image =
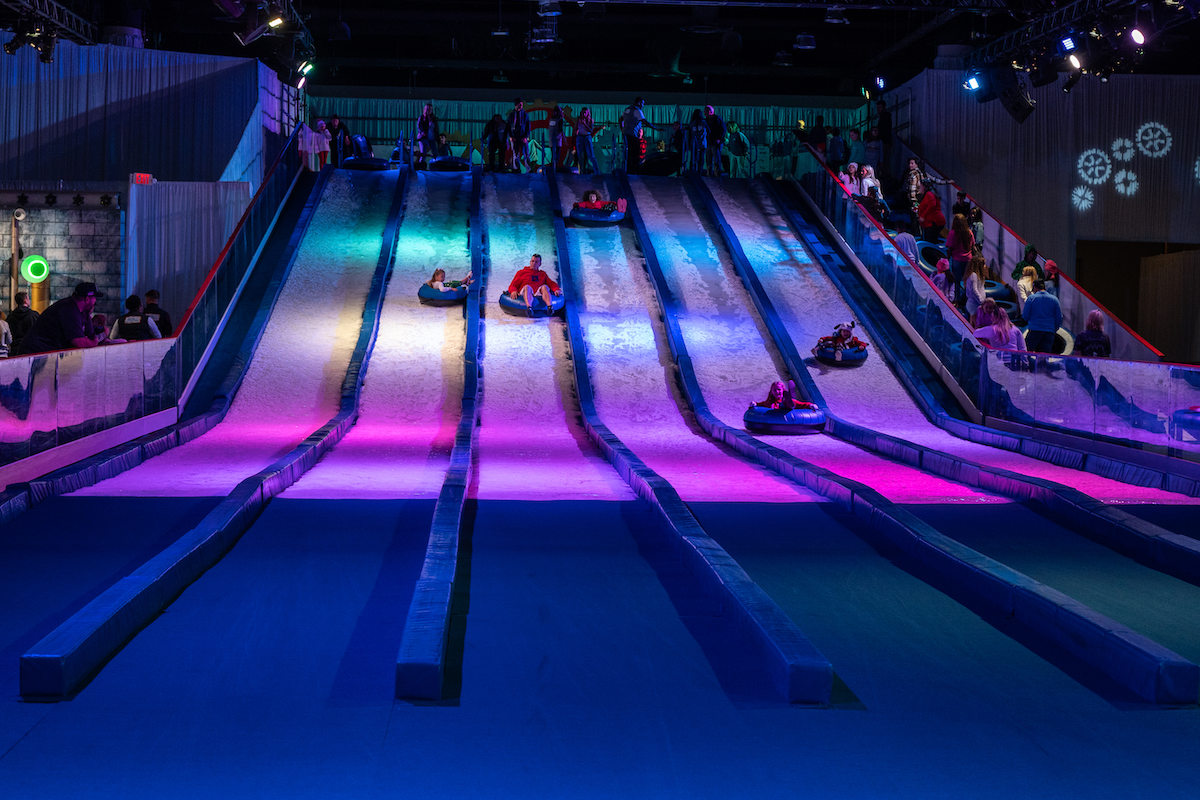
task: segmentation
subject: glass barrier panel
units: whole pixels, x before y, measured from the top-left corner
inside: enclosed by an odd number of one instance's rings
[[[174,339],[158,339],[144,342],[142,354],[142,372],[144,413],[148,415],[170,409],[177,404],[180,389],[179,380],[178,346]]]
[[[103,356],[102,391],[104,399],[104,407],[101,415],[102,427],[109,427],[128,422],[144,415],[144,371],[143,358],[144,342],[139,341],[97,348]]]
[[[101,429],[106,401],[105,396],[105,358],[107,347],[85,350],[69,350],[54,354],[57,361],[57,444],[61,445],[90,435]]]
[[[1170,379],[1170,403],[1171,413],[1168,423],[1168,431],[1170,446],[1191,451],[1200,451],[1200,371],[1169,366],[1168,371]]]
[[[0,360],[0,466],[31,455],[30,442],[33,430],[31,379],[32,358],[7,358]]]

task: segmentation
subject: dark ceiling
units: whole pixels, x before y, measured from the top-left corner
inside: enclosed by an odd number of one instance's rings
[[[854,95],[880,77],[892,87],[933,65],[939,44],[982,45],[1068,3],[1013,0],[882,0],[872,9],[850,1],[845,6],[846,25],[826,22],[827,9],[771,0],[699,4],[679,2],[560,2],[555,43],[531,44],[531,32],[546,25],[536,2],[451,0],[398,1],[360,0],[297,0],[293,4],[311,32],[317,66],[309,77],[310,86],[362,86],[496,88],[502,72],[506,89],[660,91],[704,88],[718,94]],[[143,25],[149,46],[173,50],[260,57],[274,66],[292,51],[289,37],[267,35],[243,47],[233,35],[247,24],[222,10],[244,4],[244,0],[109,0],[63,4],[102,24]],[[1195,21],[1180,25],[1151,44],[1139,72],[1196,73],[1191,56],[1200,28]],[[815,50],[793,49],[798,34],[815,36]],[[12,12],[0,0],[0,23],[12,23]],[[508,35],[493,35],[501,27]]]

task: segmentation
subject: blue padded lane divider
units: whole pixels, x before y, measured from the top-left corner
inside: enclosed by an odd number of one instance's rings
[[[400,173],[383,238],[383,244],[364,309],[360,335],[343,381],[339,411],[331,420],[277,462],[252,477],[245,479],[195,528],[108,589],[40,641],[20,659],[20,692],[28,700],[57,700],[78,692],[105,663],[207,569],[217,563],[256,519],[269,500],[295,482],[341,439],[357,418],[363,378],[374,344],[386,280],[391,271],[408,172]]]
[[[964,483],[1019,500],[1037,500],[1042,504],[1038,511],[1048,509],[1061,515],[1075,531],[1146,565],[1200,586],[1200,541],[1165,530],[1066,485],[967,460],[842,420],[825,409],[828,417],[827,432],[865,448],[960,483]],[[846,264],[839,254],[826,246],[824,236],[810,226],[780,194],[773,181],[761,181],[796,237],[811,247],[887,362],[893,367],[927,417],[938,426],[959,437],[1013,451],[1073,469],[1086,469],[1086,461],[1096,461],[1096,456],[953,418],[938,404],[918,376],[918,368],[897,352],[893,336],[901,335],[889,321],[878,316],[884,312],[862,301],[846,282],[840,269]],[[773,338],[797,381],[802,383],[820,405],[825,406],[803,360],[795,357],[795,349],[748,261],[738,268]],[[711,200],[706,187],[700,186],[701,192]]]
[[[590,438],[633,490],[654,508],[668,532],[678,540],[683,563],[699,584],[719,602],[770,677],[775,688],[789,703],[828,704],[831,700],[833,667],[787,615],[705,531],[671,485],[639,459],[622,441],[603,424],[596,407],[588,370],[585,339],[577,308],[578,290],[573,278],[557,182],[552,173],[549,178],[562,287],[566,298],[566,316],[574,376],[584,424]]]
[[[8,522],[30,507],[44,500],[90,486],[137,466],[144,461],[190,441],[208,431],[224,418],[245,375],[282,287],[294,263],[296,251],[308,227],[332,169],[327,167],[318,176],[282,256],[274,266],[276,270],[247,336],[242,341],[239,355],[228,372],[209,411],[114,447],[25,483],[14,484],[0,495],[0,524]]]
[[[991,607],[1051,641],[1151,702],[1174,705],[1195,703],[1200,692],[1200,668],[1166,648],[1065,595],[950,538],[870,488],[802,461],[723,425],[731,433],[720,438],[733,444],[765,465],[837,501],[867,521],[873,529],[919,563],[937,572],[954,590]],[[985,480],[983,469],[929,449],[843,422],[828,412],[827,431],[889,457],[958,481],[991,489],[990,483],[1004,483],[1010,495],[1030,497],[1036,481],[1015,474],[1005,481]],[[792,340],[708,188],[696,178],[693,185],[731,252],[733,263],[793,377],[809,391],[815,402],[825,404]],[[823,481],[833,484],[831,494],[820,487]],[[824,473],[818,481],[800,473]]]
[[[450,464],[435,506],[423,569],[415,588],[407,616],[396,664],[395,693],[397,698],[435,701],[443,699],[445,665],[458,561],[461,523],[467,491],[472,475],[473,438],[479,421],[480,339],[480,298],[485,282],[483,225],[481,211],[481,166],[472,168],[472,194],[469,219],[472,274],[475,278],[470,288],[465,306],[466,332],[464,352],[464,382],[461,413],[450,458]]]
[[[992,444],[1052,463],[1068,466],[1134,485],[1154,487],[1191,496],[1200,496],[1200,465],[1146,449],[1099,439],[1089,439],[1050,428],[1018,424],[1012,421],[1001,421],[1005,426],[1019,432],[978,425],[953,418],[925,392],[915,392],[914,396],[930,420],[953,435],[974,441]],[[865,281],[870,274],[800,185],[790,180],[791,191],[825,230],[824,238],[833,243],[834,249],[821,244],[817,247],[830,256],[853,264]],[[796,233],[805,242],[815,238],[801,232],[811,229],[794,203],[777,188],[775,181],[764,181],[777,205]],[[843,288],[848,300],[852,294]],[[902,362],[897,368],[906,371]],[[838,283],[838,276],[830,275]]]

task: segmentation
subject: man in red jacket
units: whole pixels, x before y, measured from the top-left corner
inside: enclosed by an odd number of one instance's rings
[[[561,288],[541,269],[542,257],[538,254],[534,254],[531,258],[529,266],[518,271],[514,277],[508,289],[508,294],[512,299],[523,298],[528,308],[532,305],[532,299],[534,295],[541,297],[547,307],[551,307],[551,291],[555,295],[561,295]]]

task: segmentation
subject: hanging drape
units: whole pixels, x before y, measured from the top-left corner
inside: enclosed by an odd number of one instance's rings
[[[164,306],[178,318],[191,301],[251,200],[250,183],[244,182],[202,183],[188,182],[159,182],[154,184],[130,186],[128,217],[125,294],[142,294],[152,287],[162,293]]]
[[[1200,242],[1200,76],[1113,75],[1106,84],[1087,76],[1067,94],[1062,91],[1065,75],[1057,83],[1031,90],[1036,109],[1022,125],[1015,122],[998,100],[980,104],[962,86],[962,72],[928,69],[898,92],[912,95],[912,143],[942,174],[950,176],[992,213],[1069,273],[1074,274],[1076,240]]]
[[[212,181],[221,177],[234,154],[260,97],[257,61],[103,45],[83,47],[65,41],[58,43],[53,64],[42,64],[32,46],[0,59],[0,180],[124,180],[132,172],[149,172],[162,179]],[[12,39],[12,33],[0,31],[0,43]]]

